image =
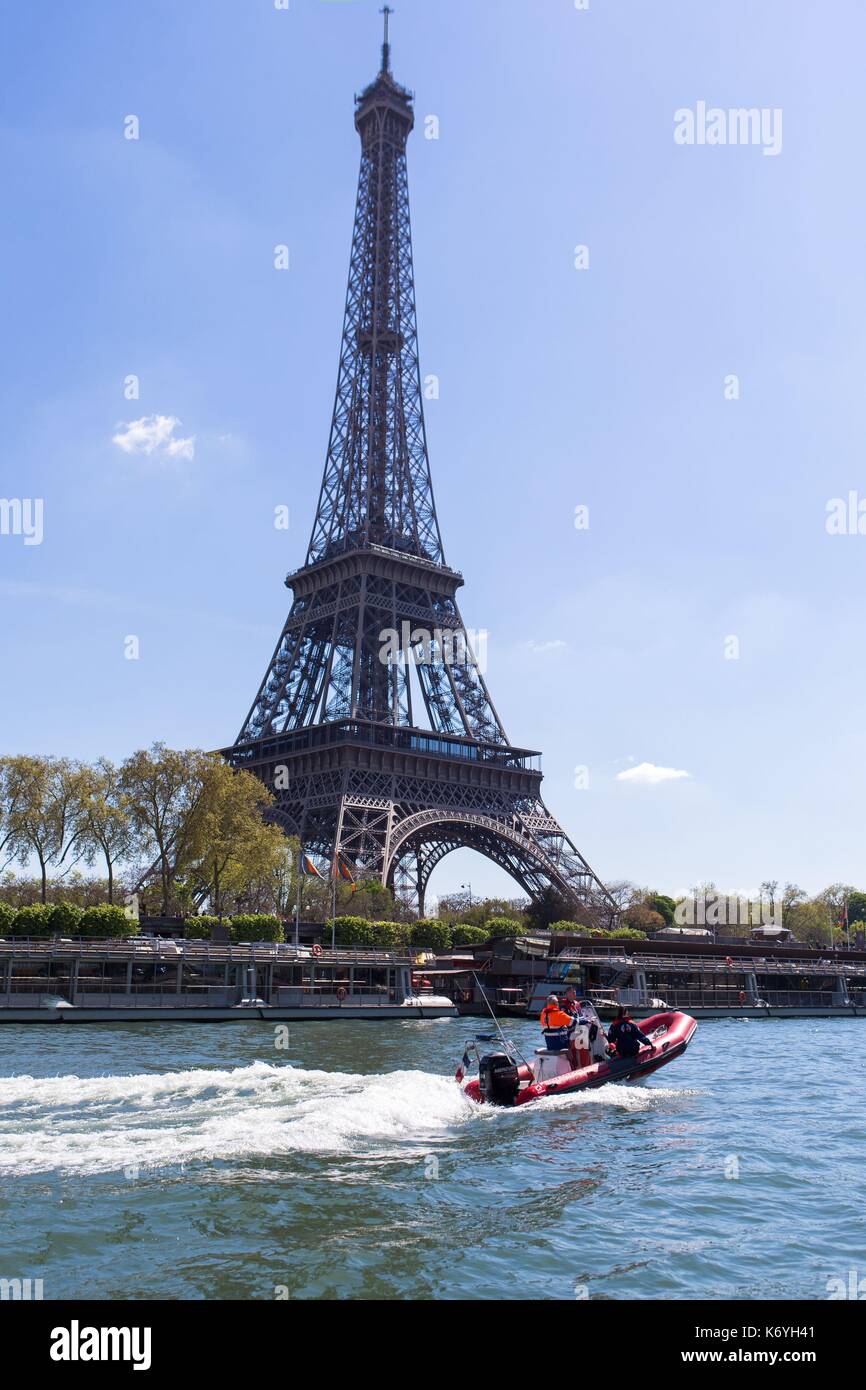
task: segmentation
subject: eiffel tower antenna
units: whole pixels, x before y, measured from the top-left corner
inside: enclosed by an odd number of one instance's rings
[[[381,72],[387,74],[391,72],[390,63],[389,22],[390,15],[395,12],[387,3],[380,12],[384,17],[384,39],[382,47],[382,61]]]
[[[464,577],[446,564],[432,489],[424,416],[417,331],[406,148],[414,123],[412,96],[390,73],[389,7],[385,4],[381,70],[355,101],[354,121],[362,148],[335,401],[321,488],[305,563],[285,579],[295,598],[269,666],[234,745],[222,751],[234,766],[252,770],[276,793],[275,818],[314,855],[351,866],[355,878],[373,878],[401,893],[421,912],[431,871],[447,853],[470,846],[499,864],[533,897],[552,887],[590,922],[613,917],[617,910],[602,884],[541,800],[539,754],[511,745],[489,693],[478,654],[465,628],[456,597]]]

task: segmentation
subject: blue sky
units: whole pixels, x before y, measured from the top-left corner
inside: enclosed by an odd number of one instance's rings
[[[783,0],[592,0],[586,12],[569,0],[403,0],[392,20],[394,74],[415,92],[417,117],[438,116],[439,140],[425,140],[420,119],[408,148],[423,372],[440,376],[441,396],[427,406],[431,462],[447,561],[465,573],[464,620],[489,632],[488,681],[513,743],[543,750],[546,799],[599,873],[675,891],[709,878],[732,890],[792,878],[814,892],[834,879],[861,883],[865,536],[827,534],[827,501],[866,489],[863,461],[864,225],[862,62],[866,12],[853,0],[823,7]],[[0,749],[119,758],[144,743],[219,746],[236,736],[265,668],[290,601],[282,577],[304,560],[321,474],[333,399],[358,160],[352,98],[376,71],[381,21],[372,0],[211,0],[83,1],[75,5],[17,6],[6,14],[0,102],[3,447],[0,496],[44,499],[43,543],[0,534]],[[675,144],[674,112],[701,103],[782,110],[782,149]],[[474,892],[514,890],[494,865],[461,851],[435,870],[434,894],[471,879]],[[112,440],[135,419],[175,417],[176,452],[127,453]],[[689,775],[650,782],[619,776],[643,763]],[[272,268],[276,243],[290,246],[290,270]],[[288,532],[272,525],[278,504],[292,509]],[[589,270],[574,269],[575,245],[589,246]],[[127,375],[140,377],[140,399],[124,399]],[[123,138],[127,115],[140,118],[139,140]],[[574,529],[577,505],[589,507],[589,529]],[[124,659],[127,636],[139,638],[140,659]],[[724,398],[728,375],[739,377],[739,399]]]

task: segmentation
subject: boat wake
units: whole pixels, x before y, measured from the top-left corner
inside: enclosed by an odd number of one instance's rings
[[[292,1066],[257,1062],[229,1070],[202,1069],[153,1074],[37,1078],[22,1076],[0,1079],[0,1175],[51,1173],[88,1174],[122,1172],[131,1177],[206,1163],[250,1161],[296,1154],[314,1154],[395,1160],[416,1159],[434,1146],[453,1142],[462,1127],[526,1119],[525,1113],[471,1103],[450,1078],[409,1070],[377,1075],[324,1072]],[[600,1105],[635,1110],[657,1105],[684,1092],[667,1089],[609,1085],[597,1091],[542,1100],[530,1109],[536,1112]]]

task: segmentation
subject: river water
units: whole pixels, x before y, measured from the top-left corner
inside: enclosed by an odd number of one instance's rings
[[[474,1020],[291,1025],[288,1040],[263,1024],[0,1026],[0,1277],[43,1278],[44,1298],[314,1298],[439,1299],[782,1298],[827,1299],[834,1279],[866,1278],[866,1193],[863,1020],[705,1021],[685,1056],[645,1081],[507,1111],[471,1105],[451,1078]],[[526,1048],[537,1044],[537,1030],[527,1022],[506,1023],[507,1032]]]

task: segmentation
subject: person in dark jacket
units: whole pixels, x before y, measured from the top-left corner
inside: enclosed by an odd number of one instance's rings
[[[608,1030],[608,1042],[616,1048],[616,1056],[620,1059],[633,1059],[639,1052],[642,1044],[649,1046],[651,1051],[655,1050],[652,1040],[644,1034],[630,1017],[628,1008],[621,1005],[618,1009],[616,1018]]]

